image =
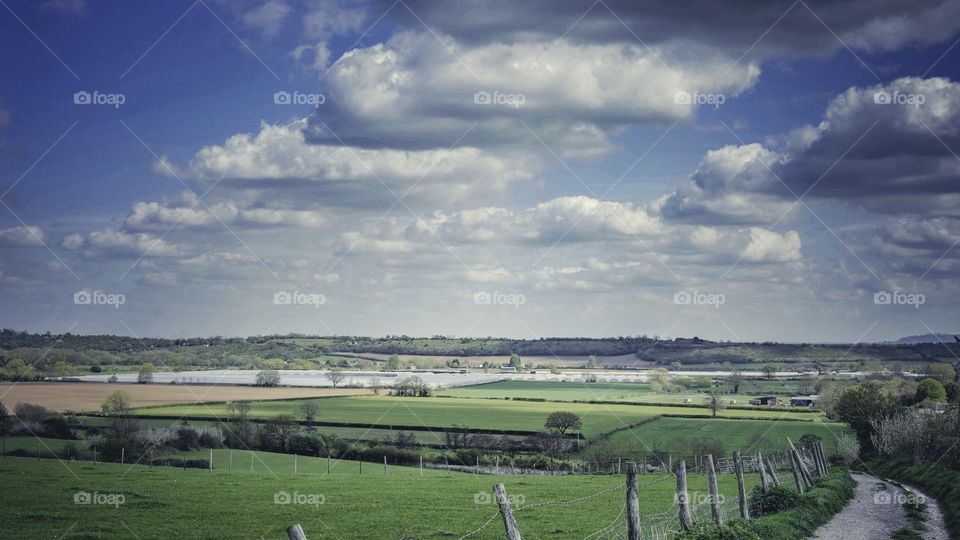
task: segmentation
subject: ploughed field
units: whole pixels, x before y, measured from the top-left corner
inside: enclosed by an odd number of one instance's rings
[[[515,507],[540,505],[515,512],[522,533],[529,538],[583,538],[612,524],[623,527],[624,476],[618,475],[525,477],[458,474],[451,475],[367,474],[366,465],[362,476],[348,473],[295,475],[279,471],[248,472],[135,466],[118,464],[8,458],[0,460],[0,477],[7,489],[0,490],[0,527],[4,538],[109,538],[125,536],[140,538],[283,538],[286,526],[300,522],[309,538],[457,538],[478,528],[497,514],[491,486],[502,481]],[[639,476],[641,515],[665,514],[664,518],[673,519],[674,476],[654,474]],[[703,500],[708,481],[702,474],[689,475],[691,501]],[[498,539],[504,536],[498,516],[471,538]],[[721,494],[734,501],[737,493],[734,475],[722,474],[719,479]],[[568,504],[558,504],[597,493],[601,495]],[[759,482],[755,475],[746,476],[750,486]]]

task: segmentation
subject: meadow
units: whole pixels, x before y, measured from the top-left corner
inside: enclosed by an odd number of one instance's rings
[[[538,402],[509,400],[429,397],[424,398],[377,396],[362,396],[319,400],[318,421],[365,423],[380,426],[413,426],[427,428],[443,428],[463,425],[480,430],[515,430],[534,431],[542,429],[548,414],[560,410],[572,412],[583,418],[583,435],[590,436],[603,433],[659,415],[674,414],[709,417],[713,412],[705,408],[638,405]],[[225,404],[207,404],[203,405],[182,405],[137,409],[135,413],[144,417],[156,416],[227,419],[230,415]],[[250,412],[250,417],[266,419],[282,413],[301,417],[300,409],[304,400],[255,401]],[[794,418],[820,418],[819,413],[800,413],[759,409],[750,410],[728,409],[720,412],[720,417]]]
[[[803,435],[812,434],[822,439],[825,451],[829,454],[836,451],[836,437],[843,433],[853,433],[843,424],[823,422],[804,422],[713,419],[709,421],[686,418],[660,418],[631,429],[610,434],[610,441],[616,447],[637,446],[671,452],[688,453],[697,439],[712,438],[719,439],[728,451],[739,450],[744,453],[754,453],[758,451],[784,450],[787,445],[785,437],[789,437],[796,443]]]
[[[80,462],[7,458],[0,461],[0,471],[5,485],[17,488],[0,490],[0,525],[4,538],[111,538],[122,532],[138,538],[282,538],[287,525],[300,522],[310,538],[422,538],[459,537],[480,527],[498,512],[490,494],[493,483],[503,482],[516,507],[540,505],[515,512],[522,533],[528,538],[582,538],[613,523],[623,523],[624,477],[619,475],[572,476],[499,476],[458,474],[429,476],[389,475],[246,473]],[[640,514],[647,515],[669,511],[673,507],[675,483],[672,475],[640,475]],[[503,537],[502,523],[496,519],[471,538],[490,539]],[[706,477],[692,473],[689,481],[692,500],[700,499],[706,491]],[[728,498],[736,498],[735,478],[727,473],[720,476],[720,492]],[[81,491],[93,495],[94,504],[78,504],[75,499]],[[570,504],[558,503],[597,493],[602,494]],[[759,483],[755,475],[747,475],[750,486]]]

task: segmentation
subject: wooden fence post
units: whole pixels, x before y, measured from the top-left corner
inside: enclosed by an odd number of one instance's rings
[[[302,528],[299,524],[292,524],[286,531],[288,536],[288,540],[308,540]]]
[[[634,463],[628,463],[627,482],[627,509],[628,513],[627,518],[627,533],[628,540],[640,540],[641,536],[640,525],[639,502],[638,492],[637,465]]]
[[[677,481],[677,499],[679,510],[679,519],[681,527],[685,532],[692,528],[693,522],[690,511],[687,487],[686,462],[682,460],[678,464],[676,471]]]
[[[384,454],[383,458],[384,466],[384,471],[385,477],[388,473],[387,466],[387,458]]]
[[[829,467],[824,449],[823,448],[822,443],[818,442],[819,453],[821,458],[821,460],[825,474],[829,474]]]
[[[777,475],[776,470],[772,462],[768,459],[766,463],[767,468],[770,474],[771,480],[773,481],[773,485],[779,487],[781,484]]]
[[[420,475],[422,478],[423,474],[423,456],[421,455],[419,457],[419,461]]]
[[[296,454],[294,454],[294,459],[293,466],[294,464],[293,470],[294,468],[294,474],[296,475],[298,471],[298,455]]]
[[[804,493],[804,481],[801,473],[798,467],[797,459],[792,453],[790,455],[791,459],[791,468],[799,493],[802,494]]]
[[[506,535],[509,540],[522,540],[503,484],[499,483],[492,487],[503,519]]]
[[[252,473],[254,470],[254,461],[255,453],[254,455],[253,451],[250,451],[251,458],[250,465],[250,472]]]
[[[734,455],[734,465],[737,478],[738,487],[739,503],[740,514],[743,519],[748,519],[750,518],[744,480],[744,476],[743,465],[740,452],[735,450]]]
[[[121,465],[124,465],[125,459],[125,447],[121,449]]]
[[[712,454],[707,454],[706,457],[708,482],[710,494],[711,511],[714,522],[718,524],[722,524],[723,520],[719,498],[719,492],[716,474],[716,467],[715,460]]]
[[[213,471],[213,451],[211,448],[209,451],[209,470],[212,471]]]
[[[799,453],[793,443],[790,437],[786,437],[788,443],[790,447],[792,455],[798,467],[803,480],[808,486],[812,486],[812,478],[806,468]]]
[[[759,465],[759,474],[760,472],[762,486],[764,493],[768,493],[770,485],[770,481],[763,461],[762,452],[758,452],[757,456],[756,461]]]
[[[232,469],[233,453],[231,448],[229,451],[229,457],[228,472],[232,472]]]

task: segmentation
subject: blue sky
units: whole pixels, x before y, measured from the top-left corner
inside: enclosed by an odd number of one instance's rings
[[[264,1],[135,4],[77,0],[5,1],[0,12],[0,46],[5,52],[0,78],[0,325],[17,329],[152,335],[245,335],[271,333],[553,336],[643,334],[737,340],[826,341],[880,340],[957,328],[958,197],[960,94],[957,1],[841,6],[818,2],[772,3],[761,9],[737,2],[694,4],[685,8],[612,2],[504,3]],[[276,92],[324,96],[320,106],[275,103]],[[120,106],[74,103],[80,91],[123,97]],[[477,91],[523,98],[518,106],[475,103]],[[684,103],[679,95],[721,96],[721,105]],[[908,103],[877,103],[877,92],[913,99]],[[274,301],[283,292],[295,293],[291,304]],[[91,304],[74,301],[77,292],[91,294]],[[122,294],[121,305],[97,303]]]

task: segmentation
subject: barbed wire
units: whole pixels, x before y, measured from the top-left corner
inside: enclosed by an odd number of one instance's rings
[[[597,497],[614,490],[625,489],[625,487],[621,482],[616,485],[593,494],[569,500],[549,501],[519,507],[513,511],[518,512],[538,507],[554,505],[567,505]]]
[[[460,537],[459,540],[463,540],[472,536],[478,533],[489,525],[493,521],[495,520],[500,513],[498,509],[491,517],[478,528]]]
[[[587,540],[594,537],[604,533],[608,531],[617,525],[620,521],[626,508],[626,501],[623,505],[617,516],[611,524],[587,536],[582,540]]]

